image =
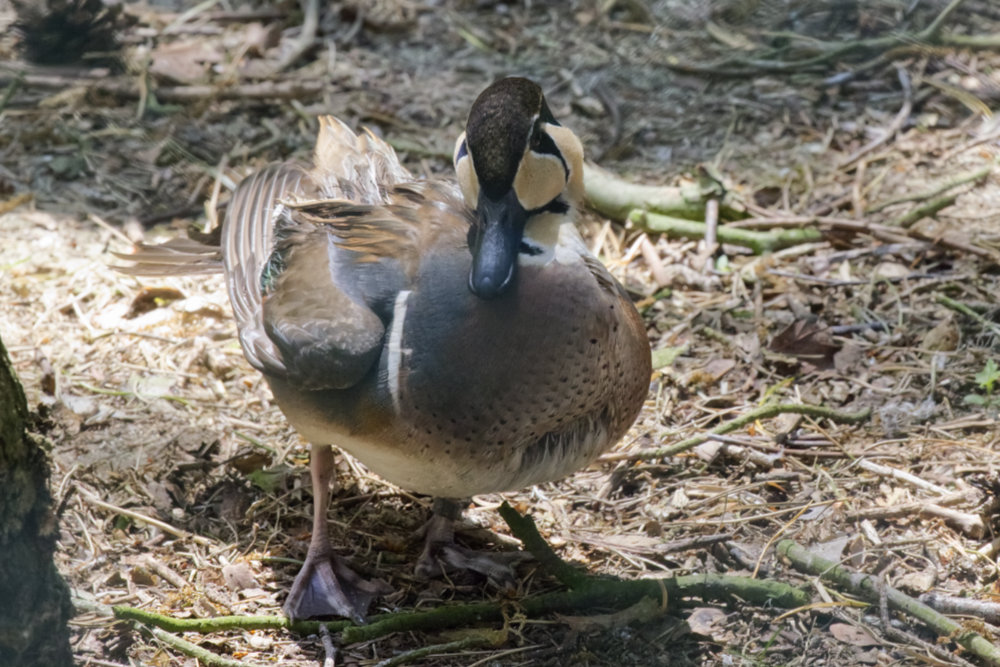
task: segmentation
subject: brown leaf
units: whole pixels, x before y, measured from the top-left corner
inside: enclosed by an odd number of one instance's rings
[[[860,647],[877,645],[881,642],[870,633],[870,632],[863,628],[853,625],[841,623],[835,623],[830,626],[829,630],[835,638],[844,643]]]
[[[222,567],[222,574],[227,586],[234,591],[238,591],[247,589],[257,587],[256,577],[253,571],[246,562],[239,561]]]
[[[721,609],[712,607],[694,608],[686,619],[692,632],[715,640],[722,640],[720,633],[726,630],[726,622],[727,616],[726,612]]]
[[[774,337],[769,346],[770,350],[776,353],[794,357],[822,369],[832,368],[834,355],[841,349],[840,345],[833,342],[827,328],[812,320],[801,319],[795,321]]]

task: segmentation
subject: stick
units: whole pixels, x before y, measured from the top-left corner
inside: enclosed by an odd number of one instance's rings
[[[725,224],[716,228],[717,242],[749,247],[755,254],[763,254],[789,247],[821,240],[823,235],[819,230],[806,228],[758,231],[730,227]],[[651,233],[659,233],[671,238],[682,238],[696,240],[704,238],[707,230],[706,223],[699,222],[642,211],[637,209],[629,213],[628,220],[639,228]]]
[[[889,221],[887,224],[892,227],[908,228],[912,226],[921,219],[933,216],[941,210],[953,204],[959,195],[956,193],[952,193],[935,198]]]
[[[856,424],[867,420],[871,412],[869,407],[855,413],[843,413],[827,407],[798,404],[769,404],[757,408],[718,426],[705,434],[700,434],[666,447],[628,452],[623,452],[604,455],[597,460],[601,463],[623,461],[633,462],[637,461],[664,458],[684,452],[709,439],[710,435],[722,435],[739,429],[757,420],[771,418],[786,413],[806,415],[815,419],[829,419],[836,423]]]
[[[953,596],[940,593],[925,593],[920,596],[918,600],[943,613],[957,615],[975,616],[993,624],[1000,624],[1000,603]]]
[[[872,151],[886,143],[901,129],[911,113],[913,102],[912,88],[908,74],[902,66],[897,65],[897,74],[903,93],[904,98],[900,109],[883,135],[869,142],[857,150],[840,163],[838,167],[845,170]]]
[[[604,216],[620,222],[625,221],[633,209],[642,209],[692,220],[704,218],[706,202],[711,198],[724,196],[724,190],[720,184],[707,177],[698,183],[692,183],[676,187],[639,184],[627,181],[595,165],[586,164],[584,168],[584,179],[586,202],[594,210]],[[740,217],[734,210],[724,208],[724,213],[728,212],[734,217]]]
[[[881,465],[866,459],[862,459],[858,461],[859,467],[881,476],[889,477],[906,482],[916,487],[941,495],[949,494],[949,490],[938,485],[934,484],[905,471]]]
[[[984,328],[990,331],[995,335],[1000,336],[1000,326],[987,319],[967,306],[944,295],[939,295],[936,299],[936,301],[950,309],[969,317],[973,319]]]
[[[243,99],[295,99],[316,97],[326,89],[329,83],[321,80],[304,80],[289,79],[230,85],[194,85],[157,88],[153,91],[159,101],[167,103],[184,103],[210,99],[224,100]],[[139,99],[141,95],[140,87],[132,81],[115,80],[100,78],[73,78],[51,75],[24,75],[23,84],[27,88],[61,89],[76,86],[85,86],[91,90],[125,99]],[[10,77],[0,77],[0,86],[10,82]]]
[[[776,553],[789,559],[796,569],[809,574],[817,575],[825,581],[833,583],[873,603],[878,603],[881,590],[885,593],[888,605],[921,621],[941,636],[952,640],[992,665],[1000,665],[1000,649],[979,634],[969,630],[918,601],[891,587],[884,586],[873,576],[854,572],[831,561],[813,554],[791,540],[786,539],[778,543]]]
[[[991,163],[977,170],[963,174],[953,179],[937,185],[926,191],[900,196],[878,204],[868,209],[867,214],[874,214],[894,205],[907,202],[928,200],[939,196],[952,189],[965,184],[978,181],[986,177],[992,172],[995,165]]]
[[[319,19],[319,0],[303,0],[304,8],[304,20],[298,37],[292,44],[290,49],[274,66],[274,73],[283,71],[296,61],[315,43]]]

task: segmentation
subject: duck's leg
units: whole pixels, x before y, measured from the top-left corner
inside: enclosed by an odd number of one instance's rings
[[[339,556],[334,553],[330,544],[326,515],[330,498],[330,484],[333,473],[333,453],[330,446],[313,444],[311,448],[311,474],[314,502],[314,511],[311,541],[305,561],[292,586],[283,608],[286,615],[293,620],[326,616],[344,616],[362,624],[372,599],[382,592],[382,587],[375,583],[363,579],[350,569]]]
[[[454,524],[462,516],[462,508],[468,504],[468,500],[462,501],[454,499],[435,498],[432,507],[432,516],[424,528],[425,534],[424,548],[415,568],[417,576],[427,578],[438,576],[451,571],[471,571],[487,577],[492,584],[503,590],[512,590],[516,588],[516,579],[512,565],[531,557],[522,551],[493,553],[476,551],[457,545],[454,540]]]

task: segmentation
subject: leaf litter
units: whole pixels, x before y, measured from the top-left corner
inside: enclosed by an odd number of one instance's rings
[[[329,112],[375,127],[418,173],[448,171],[447,156],[470,99],[495,74],[527,71],[546,84],[557,116],[579,131],[603,166],[637,181],[673,185],[701,162],[713,162],[755,217],[837,216],[880,225],[894,220],[954,176],[996,164],[998,131],[982,107],[995,105],[997,50],[909,53],[873,65],[841,64],[847,84],[823,84],[819,73],[712,78],[672,72],[661,64],[681,53],[688,62],[714,62],[723,43],[746,54],[780,28],[826,40],[855,38],[874,27],[931,17],[943,2],[904,15],[902,3],[878,2],[846,20],[829,13],[742,16],[725,2],[707,16],[684,3],[650,2],[654,23],[644,22],[643,3],[580,4],[571,12],[547,11],[545,4],[447,3],[415,7],[391,2],[368,16],[347,3],[323,18],[330,40],[262,97],[253,97],[246,67],[261,68],[295,26],[267,13],[250,23],[220,9],[184,16],[156,6],[142,9],[128,35],[151,49],[149,71],[165,91],[160,110],[112,87],[25,85],[12,94],[1,120],[0,194],[12,207],[0,216],[3,336],[52,448],[53,492],[62,511],[59,569],[81,597],[187,617],[276,614],[302,556],[311,524],[306,444],[288,427],[238,347],[221,278],[135,279],[113,273],[109,250],[128,251],[121,233],[154,241],[175,236],[247,172],[271,160],[309,153],[314,113]],[[912,640],[887,632],[877,611],[839,597],[774,557],[773,540],[780,533],[907,591],[990,601],[997,595],[998,408],[993,377],[1000,351],[997,269],[987,254],[1000,252],[1000,192],[993,167],[986,178],[960,186],[952,204],[891,238],[835,228],[822,242],[756,257],[725,247],[725,267],[695,241],[648,238],[588,215],[581,224],[605,260],[638,298],[655,350],[665,350],[642,415],[616,452],[640,452],[695,436],[766,401],[800,402],[845,409],[873,408],[871,422],[854,428],[790,415],[758,422],[673,458],[600,463],[568,480],[502,496],[531,515],[560,556],[593,572],[630,578],[695,573],[751,574],[811,586],[820,606],[788,615],[738,604],[694,608],[686,626],[646,608],[520,624],[503,645],[430,657],[424,664],[820,664],[923,664],[934,638],[906,617],[891,618]],[[423,608],[496,596],[478,581],[418,582],[411,575],[428,501],[383,483],[344,455],[329,516],[334,539],[361,573],[391,581],[396,592],[378,602],[382,611]],[[76,652],[80,662],[190,665],[192,660],[92,613],[75,619]],[[254,663],[317,665],[324,654],[322,639],[262,630],[189,637],[217,653]],[[367,664],[444,640],[433,636],[397,635],[339,649],[338,664]],[[507,530],[495,512],[501,496],[483,496],[471,506],[469,542],[511,548]],[[948,27],[961,33],[996,33],[1000,22],[985,3],[967,3],[980,20],[956,14]],[[897,64],[909,72],[913,108],[892,136],[860,154],[891,125],[901,105]],[[527,564],[520,596],[551,590],[557,585]],[[229,98],[210,92],[180,108],[176,100],[226,82],[239,85]],[[934,242],[946,238],[987,250],[986,257]],[[952,652],[932,659],[957,664],[966,658]]]

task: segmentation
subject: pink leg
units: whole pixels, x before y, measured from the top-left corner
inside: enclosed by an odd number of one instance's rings
[[[314,506],[312,535],[305,562],[294,582],[284,605],[285,614],[291,619],[301,619],[325,616],[343,616],[362,623],[372,599],[383,592],[383,587],[373,582],[363,580],[346,565],[333,551],[330,543],[326,518],[330,495],[330,484],[333,473],[333,453],[330,445],[314,445],[311,449],[311,475],[313,488]]]

